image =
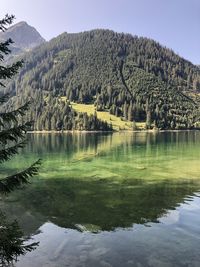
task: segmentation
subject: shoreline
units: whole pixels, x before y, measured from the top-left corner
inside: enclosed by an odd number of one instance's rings
[[[59,131],[53,130],[31,131],[27,131],[28,134],[61,134],[65,133],[78,134],[98,133],[154,133],[171,132],[186,132],[199,131],[200,129],[190,129],[172,130],[157,130],[149,129],[147,130],[131,130],[113,131],[98,131],[78,130],[67,130]]]

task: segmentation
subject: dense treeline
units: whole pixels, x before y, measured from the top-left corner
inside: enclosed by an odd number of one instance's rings
[[[112,131],[112,126],[107,124],[107,122],[102,121],[97,118],[96,114],[88,116],[87,113],[77,113],[72,109],[69,101],[63,100],[57,97],[53,97],[52,92],[44,92],[40,90],[32,91],[27,91],[23,95],[23,97],[13,97],[9,103],[6,107],[8,109],[12,109],[13,106],[19,106],[23,104],[27,99],[31,99],[29,109],[24,117],[19,118],[19,123],[23,123],[23,120],[33,121],[32,130],[42,131],[43,130],[49,131],[54,130],[58,131],[67,130],[79,130],[108,131]]]
[[[34,97],[38,97],[36,91],[49,92],[52,98],[47,106],[44,101],[46,120],[54,120],[59,121],[59,112],[54,111],[54,116],[49,119],[48,113],[56,104],[57,99],[62,96],[66,96],[69,101],[74,101],[80,103],[95,103],[97,110],[107,110],[111,113],[131,121],[146,121],[147,129],[153,126],[166,129],[167,128],[193,128],[195,123],[197,106],[186,94],[189,92],[196,93],[200,88],[200,71],[198,67],[180,57],[170,50],[161,46],[154,41],[146,38],[140,38],[126,34],[121,34],[106,30],[96,30],[77,34],[69,34],[65,33],[33,50],[24,57],[25,65],[16,80],[10,85],[10,89],[18,95],[26,95],[24,92],[30,91]],[[73,115],[73,111],[70,111],[67,121]],[[46,123],[41,123],[42,129]],[[36,119],[41,120],[36,114]],[[79,116],[87,116],[83,114]],[[52,121],[51,124],[56,125]]]

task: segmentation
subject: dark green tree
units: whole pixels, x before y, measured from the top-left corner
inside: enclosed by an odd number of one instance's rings
[[[13,157],[14,155],[18,153],[18,149],[23,147],[25,144],[26,131],[30,129],[32,123],[30,122],[19,123],[20,118],[23,118],[28,108],[29,102],[14,110],[4,112],[4,106],[9,100],[9,96],[4,94],[3,92],[0,92],[0,103],[1,107],[0,118],[0,163],[7,161]],[[17,221],[9,222],[6,218],[4,214],[0,213],[0,266],[6,266],[10,263],[16,260],[18,256],[23,255],[37,246],[37,243],[33,243],[28,245],[24,242],[28,240],[23,237],[23,233],[18,225]],[[29,183],[29,178],[38,173],[38,168],[40,164],[40,159],[21,172],[12,174],[6,177],[0,176],[0,194],[5,194],[9,193],[15,189],[21,187],[21,185]],[[8,66],[4,64],[5,56],[10,53],[9,45],[14,42],[10,39],[0,44],[0,86],[5,88],[5,82],[13,77],[17,73],[18,69],[22,66],[22,62],[20,61]],[[0,31],[5,31],[7,26],[13,22],[14,16],[6,15],[4,19],[0,20]]]

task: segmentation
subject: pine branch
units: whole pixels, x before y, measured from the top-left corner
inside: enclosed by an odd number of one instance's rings
[[[15,18],[15,16],[14,15],[10,15],[6,14],[4,18],[1,20],[0,21],[0,29],[1,31],[5,31],[7,29],[6,26],[12,24],[12,23]]]
[[[19,115],[23,116],[25,115],[25,111],[27,111],[30,104],[30,102],[27,102],[27,103],[17,109],[10,112],[4,112],[0,113],[0,126],[4,126],[5,123],[12,122],[17,122],[17,116]]]
[[[30,103],[27,103],[15,110],[8,112],[0,112],[0,146],[3,147],[0,151],[0,163],[7,161],[14,155],[18,153],[18,149],[24,147],[24,136],[28,129],[32,126],[32,122],[27,122],[21,125],[18,125],[18,116],[24,116]],[[0,266],[8,266],[13,265],[13,262],[17,260],[17,257],[35,249],[38,243],[34,243],[26,245],[25,242],[28,240],[23,237],[23,233],[20,228],[17,222],[8,223],[4,215],[0,214]],[[29,183],[29,178],[37,174],[41,161],[40,159],[28,168],[20,172],[4,178],[0,179],[0,193],[6,194],[20,187],[24,184]],[[2,81],[12,78],[16,74],[23,63],[21,60],[9,66],[0,66],[0,86],[6,87]],[[10,39],[6,41],[0,42],[0,62],[3,61],[5,56],[11,52],[9,45],[14,42]],[[14,19],[13,15],[6,15],[4,19],[0,20],[0,31],[4,32]],[[7,102],[10,96],[0,94],[0,104]],[[14,124],[16,126],[10,126]],[[6,128],[11,127],[13,128]]]
[[[10,158],[14,155],[18,153],[18,149],[21,148],[23,148],[25,144],[25,141],[23,141],[13,146],[0,150],[0,163],[10,160]]]
[[[15,189],[20,187],[21,185],[30,183],[29,182],[29,178],[33,176],[38,174],[38,170],[40,165],[41,165],[41,159],[40,159],[37,161],[28,168],[23,171],[13,175],[7,177],[2,179],[0,179],[0,193],[4,193],[5,194],[9,193]]]
[[[16,126],[12,128],[0,131],[0,143],[5,145],[6,143],[7,145],[8,141],[15,142],[17,142],[18,138],[22,139],[23,137],[24,139],[24,134],[29,130],[33,123],[34,122],[27,122],[22,125]]]
[[[5,41],[0,43],[0,50],[2,54],[0,54],[0,61],[3,61],[4,59],[4,55],[7,55],[12,52],[11,51],[9,48],[9,45],[15,43],[12,41],[13,40],[9,38],[9,39]]]
[[[23,237],[23,233],[18,224],[16,220],[13,222],[8,222],[5,215],[1,212],[0,213],[0,266],[11,266],[10,263],[17,260],[17,257],[21,255],[25,255],[27,251],[28,252],[33,250],[38,246],[39,242],[35,242],[26,246],[25,243],[28,240]]]
[[[9,45],[13,43],[14,43],[10,38],[9,39],[5,41],[0,43],[0,61],[3,61],[4,59],[4,55],[6,55],[12,52],[11,51],[9,48]],[[0,31],[6,31],[7,27],[6,26],[11,24],[13,21],[15,17],[12,14],[11,16],[7,15],[6,15],[4,19],[0,20]],[[1,83],[0,83],[1,85],[3,84]]]
[[[1,96],[0,97],[0,104],[1,104],[5,103],[8,99],[9,98],[9,94],[5,94]]]
[[[9,78],[8,79],[12,77],[18,72],[19,68],[21,68],[23,64],[23,61],[18,61],[14,63],[10,66],[0,66],[0,79],[5,79]],[[2,82],[1,85],[3,85]]]

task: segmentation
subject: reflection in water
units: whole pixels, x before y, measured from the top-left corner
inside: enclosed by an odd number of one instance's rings
[[[27,232],[30,230],[30,224],[33,227],[32,232],[26,234],[32,234],[43,224],[48,220],[61,227],[75,229],[82,231],[87,230],[96,233],[100,231],[112,231],[118,228],[126,228],[131,227],[135,224],[145,224],[149,222],[159,222],[159,218],[165,215],[168,210],[177,208],[180,203],[184,202],[185,197],[192,196],[194,191],[199,187],[195,182],[171,182],[147,183],[141,180],[124,180],[120,183],[116,183],[104,180],[90,181],[69,179],[65,180],[48,180],[38,181],[34,183],[21,192],[13,194],[7,201],[6,211],[11,213],[8,215],[11,217],[17,203],[18,220],[23,220],[21,223]],[[35,228],[33,222],[36,221]],[[26,221],[24,226],[24,220]]]
[[[99,134],[80,134],[30,135],[28,146],[16,160],[11,162],[9,166],[5,164],[2,171],[11,172],[14,167],[20,168],[39,156],[43,158],[43,165],[40,176],[25,190],[13,193],[9,198],[0,203],[0,208],[4,210],[11,219],[17,218],[27,235],[33,235],[35,240],[40,242],[39,249],[22,258],[17,266],[23,267],[48,266],[54,267],[71,266],[132,266],[136,267],[189,266],[198,266],[200,258],[198,251],[200,235],[200,200],[198,192],[200,185],[198,179],[200,171],[199,156],[200,132],[175,132],[155,134],[139,133],[113,134],[109,135]]]
[[[29,266],[33,267],[40,266],[49,266],[53,267],[62,266],[86,266],[90,267],[97,266],[113,266],[117,267],[126,266],[152,267],[173,266],[182,266],[180,267],[190,266],[195,267],[199,265],[200,258],[199,251],[199,237],[200,233],[199,226],[200,201],[199,197],[193,197],[192,201],[188,204],[184,204],[175,210],[170,212],[167,217],[159,218],[162,223],[158,224],[151,223],[148,228],[143,225],[136,225],[127,229],[118,228],[113,232],[101,232],[94,234],[87,232],[81,233],[75,230],[62,228],[57,226],[51,222],[47,222],[40,227],[38,235],[34,237],[40,241],[40,250],[32,252],[17,265],[21,267]],[[40,264],[45,262],[45,265]]]
[[[11,173],[13,169],[21,168],[32,162],[39,157],[43,159],[43,165],[40,174],[40,178],[50,178],[54,179],[65,178],[91,179],[92,178],[121,180],[124,179],[155,179],[156,181],[162,179],[194,179],[199,178],[200,168],[199,162],[200,152],[199,148],[200,142],[200,132],[171,132],[167,133],[133,133],[99,134],[47,134],[41,135],[37,134],[33,135],[30,134],[28,146],[24,149],[22,154],[14,161],[9,162],[5,167],[4,171],[8,172],[8,167]]]
[[[0,210],[0,266],[3,267],[8,267],[12,265],[13,267],[12,263],[16,261],[17,257],[24,255],[28,252],[29,252],[35,249],[38,245],[38,243],[34,243],[28,244],[28,239],[24,238],[24,234],[21,230],[16,220],[11,222]]]

